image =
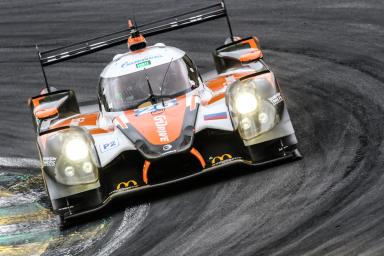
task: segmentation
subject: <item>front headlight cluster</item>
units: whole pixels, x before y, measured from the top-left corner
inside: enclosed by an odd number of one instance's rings
[[[276,106],[268,99],[277,93],[275,85],[270,82],[274,82],[273,78],[271,74],[267,74],[259,77],[252,77],[242,81],[237,81],[228,87],[227,96],[227,102],[235,128],[238,129],[240,136],[245,140],[249,140],[271,129],[277,124],[280,119]]]
[[[246,114],[254,112],[257,108],[258,101],[255,95],[249,92],[245,91],[244,92],[240,92],[236,97],[235,101],[234,102],[236,111],[243,115]]]
[[[72,161],[77,161],[85,159],[88,155],[89,151],[88,145],[84,139],[77,137],[73,137],[75,138],[68,138],[68,140],[64,145],[64,151],[67,158]]]
[[[85,132],[78,128],[77,129],[71,128],[70,129],[61,131],[49,138],[47,145],[48,146],[48,150],[47,154],[56,158],[55,165],[48,168],[52,177],[59,183],[67,185],[74,185],[87,184],[95,182],[98,180],[98,159],[92,142]]]

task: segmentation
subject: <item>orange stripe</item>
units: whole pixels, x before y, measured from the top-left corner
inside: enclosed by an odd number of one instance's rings
[[[220,93],[222,94],[219,94],[213,97],[208,103],[209,104],[211,104],[224,98],[224,93]]]
[[[258,48],[256,43],[254,39],[251,39],[241,42],[241,44],[249,44],[251,48]]]
[[[78,126],[93,126],[97,124],[97,121],[99,113],[97,112],[89,114],[83,114],[77,115],[72,118],[65,120],[55,124],[50,128],[56,128],[66,126],[70,126],[72,121],[75,120],[80,120]]]
[[[40,96],[40,97],[33,99],[32,102],[34,106],[35,107],[39,106],[40,102],[40,100],[44,99],[46,97],[44,96]]]
[[[237,80],[241,78],[250,74],[255,73],[253,72],[240,72],[238,73],[237,73],[229,75],[219,76],[210,80],[206,82],[208,87],[212,90],[215,91],[222,89],[226,84],[227,82],[226,78],[232,76]]]
[[[93,135],[98,134],[110,133],[113,132],[113,129],[106,129],[100,128],[97,128],[89,130],[89,133]]]
[[[127,128],[127,125],[123,122],[119,116],[116,116],[116,118],[122,128]]]
[[[51,117],[58,114],[58,109],[56,108],[46,108],[48,109],[44,109],[35,111],[35,116],[39,119],[45,119],[43,118]]]
[[[199,160],[203,168],[205,168],[206,164],[205,160],[204,159],[200,153],[194,148],[192,148],[190,152]]]
[[[190,108],[191,112],[192,111],[196,109],[197,102],[196,104],[196,98],[197,96],[196,95],[192,95],[191,103]]]
[[[150,164],[151,163],[147,160],[145,160],[143,168],[143,180],[145,184],[148,184],[148,172]]]
[[[243,55],[240,57],[240,61],[243,62],[247,62],[256,60],[262,57],[262,52],[259,50],[253,50],[253,51]]]

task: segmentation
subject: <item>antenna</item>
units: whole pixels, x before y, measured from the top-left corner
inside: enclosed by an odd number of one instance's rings
[[[160,90],[160,99],[161,97],[163,108],[164,106],[163,92],[163,88],[167,74],[169,70],[171,63],[172,65],[173,58],[174,57],[172,57],[170,62],[167,68],[165,75],[164,75]]]
[[[48,93],[52,92],[51,91],[49,86],[48,83],[45,71],[43,65],[41,56],[41,52],[40,52],[37,44],[35,45],[37,52],[37,56],[38,54],[39,61],[43,75],[45,83],[46,88]]]

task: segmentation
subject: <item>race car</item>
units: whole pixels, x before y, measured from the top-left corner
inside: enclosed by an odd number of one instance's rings
[[[37,145],[42,167],[42,175],[54,212],[59,216],[61,227],[65,226],[69,219],[101,209],[116,196],[134,193],[180,181],[234,164],[239,164],[257,167],[285,160],[301,158],[294,131],[280,87],[273,73],[265,63],[258,39],[254,37],[242,38],[233,36],[230,22],[224,2],[139,26],[135,22],[129,21],[128,29],[45,52],[38,51],[39,59],[47,87],[37,96],[30,98],[29,103],[37,136]],[[97,103],[85,105],[79,104],[73,90],[58,90],[48,85],[44,67],[128,42],[128,52],[116,55],[101,73],[97,93]],[[149,46],[145,38],[223,17],[227,19],[230,35],[225,44],[214,51],[215,70],[203,75],[199,73],[197,66],[183,50],[160,43]]]

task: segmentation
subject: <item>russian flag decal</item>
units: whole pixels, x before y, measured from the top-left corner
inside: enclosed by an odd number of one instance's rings
[[[227,119],[227,112],[219,112],[221,113],[216,113],[205,115],[204,116],[204,120],[207,121],[212,120]]]

